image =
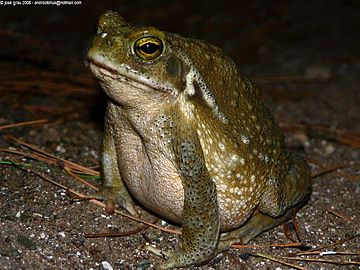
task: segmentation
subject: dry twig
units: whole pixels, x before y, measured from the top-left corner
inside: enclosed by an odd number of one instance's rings
[[[273,257],[269,255],[260,253],[253,253],[255,254],[250,254],[251,256],[264,258],[281,264],[284,265],[286,265],[296,269],[303,270],[307,270],[309,269],[293,264],[289,263],[278,258]]]
[[[39,125],[48,123],[48,120],[46,119],[42,119],[38,120],[28,121],[22,122],[9,124],[0,126],[0,130],[10,128],[22,126]]]

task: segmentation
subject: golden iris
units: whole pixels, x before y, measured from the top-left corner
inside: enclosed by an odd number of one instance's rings
[[[148,36],[146,37],[142,37],[135,41],[134,46],[134,51],[137,56],[143,60],[150,61],[154,60],[155,59],[161,55],[163,51],[163,43],[159,38],[152,36]]]

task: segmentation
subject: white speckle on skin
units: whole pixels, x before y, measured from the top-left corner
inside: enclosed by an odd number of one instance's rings
[[[219,141],[218,145],[220,149],[220,150],[225,151],[225,147],[224,143],[220,142]]]
[[[249,144],[250,142],[249,138],[246,136],[244,135],[242,135],[240,136],[243,143],[245,144]]]
[[[253,182],[254,182],[256,178],[255,175],[252,175],[250,179],[252,183]]]
[[[236,176],[237,179],[242,180],[243,179],[243,175],[242,175],[239,173],[237,173]]]
[[[106,164],[109,164],[111,161],[111,156],[109,155],[105,152],[104,151],[103,157],[103,161],[102,162]]]
[[[184,92],[190,96],[193,96],[195,93],[195,89],[193,83],[194,77],[198,76],[194,69],[191,69],[187,75],[186,76],[186,87],[184,91]]]
[[[101,33],[100,37],[103,38],[104,38],[108,35],[105,31],[104,33]]]
[[[226,184],[222,184],[220,187],[221,190],[227,190],[227,188],[228,188]]]

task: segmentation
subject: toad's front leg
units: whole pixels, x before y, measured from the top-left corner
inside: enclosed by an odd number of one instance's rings
[[[134,216],[137,216],[138,214],[135,209],[133,201],[130,195],[121,178],[120,170],[119,170],[117,153],[114,138],[116,136],[113,124],[113,119],[110,118],[112,114],[110,105],[108,105],[107,111],[105,119],[104,134],[102,143],[101,154],[101,168],[102,184],[99,191],[94,195],[92,197],[102,200],[106,202],[106,209],[111,212],[114,208],[115,204],[120,206]]]
[[[182,127],[179,135],[174,144],[174,149],[175,159],[179,168],[184,188],[184,202],[182,232],[182,244],[178,251],[171,254],[167,262],[160,267],[160,269],[167,269],[205,263],[215,256],[218,244],[220,227],[216,189],[215,184],[209,175],[206,168],[202,150],[198,139],[189,127]]]

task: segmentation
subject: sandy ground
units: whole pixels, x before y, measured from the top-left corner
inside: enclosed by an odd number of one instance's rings
[[[286,131],[286,142],[292,150],[304,156],[310,161],[314,173],[320,170],[316,163],[327,167],[360,163],[360,150],[354,146],[355,137],[346,144],[339,142],[340,135],[334,136],[335,131],[360,131],[360,32],[359,1],[275,1],[213,1],[186,1],[167,2],[157,1],[87,1],[78,6],[58,7],[42,6],[0,7],[0,125],[37,119],[49,119],[52,123],[45,125],[0,129],[0,148],[21,149],[18,144],[5,139],[3,135],[7,134],[31,143],[52,154],[89,167],[97,167],[105,99],[97,84],[83,64],[83,56],[94,32],[94,25],[99,14],[108,9],[117,10],[133,24],[149,24],[190,37],[204,39],[224,49],[234,60],[242,71],[260,86],[265,101],[279,123],[285,126],[304,123],[309,127],[326,126],[328,131],[309,132],[307,137],[302,132]],[[142,225],[116,215],[107,215],[102,208],[85,201],[76,201],[63,189],[44,181],[40,177],[4,163],[15,158],[53,180],[88,194],[91,190],[77,183],[57,165],[52,165],[0,152],[0,269],[111,269],[107,264],[116,269],[154,269],[164,261],[143,249],[147,242],[167,250],[175,249],[179,237],[154,229],[148,229],[133,235],[116,238],[85,238],[84,233],[126,232]],[[317,247],[356,236],[347,242],[322,250],[351,252],[355,255],[307,256],[327,260],[360,262],[360,167],[349,167],[338,173],[326,174],[313,179],[313,192],[308,204],[298,212],[297,218],[304,246]],[[291,267],[247,254],[259,252],[274,257],[295,254],[300,249],[263,247],[254,249],[232,249],[220,255],[206,265],[190,269],[291,269]],[[261,235],[249,244],[254,245],[289,242],[281,226]],[[306,269],[359,269],[359,265],[345,265],[287,260]],[[145,219],[153,220],[149,215],[144,214]]]

